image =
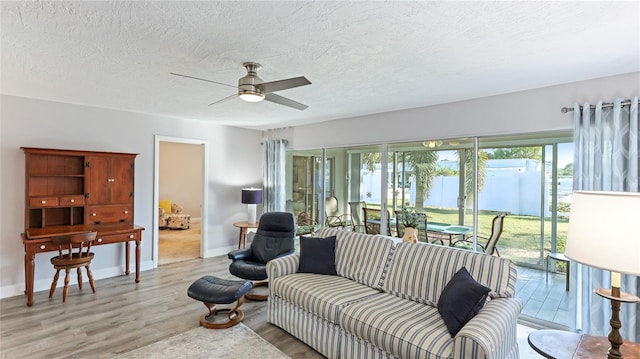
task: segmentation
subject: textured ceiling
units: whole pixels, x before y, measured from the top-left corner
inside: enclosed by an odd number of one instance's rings
[[[221,124],[262,129],[296,125],[463,100],[630,72],[640,71],[640,2],[440,2],[337,2],[289,1],[285,2],[207,1],[144,2],[140,1],[22,2],[1,1],[1,92],[5,94],[184,118],[211,120]],[[250,60],[263,64],[260,76],[268,81],[305,75],[313,84],[277,93],[310,106],[304,112],[268,102],[246,103],[238,98],[210,107],[206,105],[235,93],[234,88],[170,75],[172,71],[234,85],[246,73],[241,63]]]

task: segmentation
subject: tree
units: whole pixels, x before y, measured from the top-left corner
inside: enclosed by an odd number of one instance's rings
[[[371,174],[375,172],[375,167],[376,163],[380,163],[381,161],[381,153],[379,152],[370,152],[366,153],[362,153],[362,162],[366,165],[368,170]]]
[[[415,208],[419,210],[423,209],[423,205],[424,199],[427,199],[431,191],[433,180],[438,169],[437,160],[438,162],[438,156],[436,151],[418,151],[414,152],[405,152],[405,163],[410,165],[413,169],[416,180],[416,203]]]
[[[434,178],[440,175],[450,175],[455,174],[453,170],[445,171],[437,165],[438,156],[436,151],[420,151],[418,152],[410,152],[406,153],[405,161],[413,166],[416,179],[416,209],[422,209],[424,200],[428,199],[431,191]],[[465,170],[465,193],[466,199],[465,204],[473,199],[474,159],[474,152],[471,150],[465,150],[464,166]],[[480,192],[484,185],[486,169],[487,153],[480,150],[478,158],[478,186]],[[459,161],[462,150],[458,150],[456,154]]]
[[[470,150],[466,150],[464,164],[465,162],[465,208],[467,204],[472,203],[474,190],[473,186],[474,172],[474,151]],[[486,163],[489,156],[488,152],[480,151],[478,157],[478,192],[481,192],[484,185],[486,174]],[[459,156],[460,151],[456,152]]]
[[[419,210],[423,209],[423,203],[429,196],[431,191],[434,178],[439,175],[451,175],[455,171],[442,169],[438,164],[438,155],[437,151],[427,150],[404,152],[404,159],[405,163],[413,172],[416,182],[416,203],[415,208]],[[471,150],[465,150],[464,167],[465,165],[465,194],[467,202],[473,198],[473,170],[474,152]],[[486,170],[486,163],[488,156],[488,152],[480,151],[478,161],[478,187],[480,192],[483,188]],[[379,151],[371,153],[363,153],[362,158],[363,162],[372,174],[375,170],[375,164],[380,162],[381,155]],[[461,150],[459,150],[456,154],[459,161]]]
[[[560,170],[558,175],[564,177],[569,177],[573,176],[573,170],[574,166],[573,163],[568,163],[564,168]]]
[[[491,153],[487,153],[487,159],[532,159],[542,161],[542,147],[537,146],[535,147],[525,147],[503,148],[496,149]]]

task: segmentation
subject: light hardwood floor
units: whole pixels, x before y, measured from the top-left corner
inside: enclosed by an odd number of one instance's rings
[[[195,328],[199,326],[199,316],[207,310],[203,304],[188,297],[187,289],[192,282],[204,275],[211,275],[234,280],[228,270],[229,260],[224,256],[206,259],[196,259],[161,266],[156,269],[142,272],[140,283],[136,284],[133,276],[122,276],[96,281],[97,291],[94,295],[86,282],[81,292],[76,285],[70,287],[66,303],[61,303],[61,288],[58,288],[52,299],[48,299],[48,291],[36,292],[34,296],[35,304],[27,308],[24,295],[0,300],[0,358],[109,358]],[[266,322],[266,302],[257,302],[246,300],[242,307],[245,313],[243,323],[265,339],[294,359],[323,358],[320,354],[279,328]]]

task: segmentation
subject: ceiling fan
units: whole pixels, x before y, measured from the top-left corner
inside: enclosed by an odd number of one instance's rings
[[[265,100],[300,110],[305,110],[308,106],[285,97],[272,93],[274,92],[302,86],[312,84],[309,80],[304,77],[298,77],[275,81],[265,82],[259,77],[257,73],[262,67],[260,64],[252,62],[243,62],[248,74],[238,80],[237,93],[224,98],[209,104],[209,106],[225,102],[238,96],[242,99],[248,102],[257,102]],[[206,79],[171,72],[172,75],[199,80],[236,88],[236,86]]]

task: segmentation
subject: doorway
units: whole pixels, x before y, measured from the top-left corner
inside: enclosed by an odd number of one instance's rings
[[[155,187],[154,194],[154,234],[154,266],[169,264],[202,257],[203,253],[206,225],[204,210],[205,196],[204,184],[206,180],[205,169],[206,142],[202,140],[156,136],[156,156],[154,176]],[[164,207],[164,213],[171,215],[161,218],[162,211],[160,207]]]

